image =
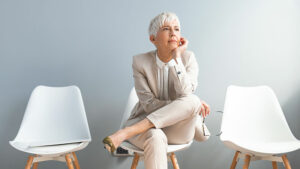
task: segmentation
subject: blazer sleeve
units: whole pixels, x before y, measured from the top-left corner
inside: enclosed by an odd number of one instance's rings
[[[170,102],[169,101],[157,99],[150,89],[147,78],[143,70],[142,65],[141,63],[138,63],[137,58],[139,56],[134,56],[132,65],[133,73],[135,88],[139,101],[143,108],[146,113],[150,113],[168,104]]]
[[[185,96],[191,94],[196,90],[198,83],[198,65],[195,56],[193,52],[188,52],[189,57],[187,60],[185,66],[182,62],[182,60],[181,58],[177,59],[177,63],[178,62],[175,66],[170,69],[170,74],[174,80],[174,86],[176,93],[180,96]]]

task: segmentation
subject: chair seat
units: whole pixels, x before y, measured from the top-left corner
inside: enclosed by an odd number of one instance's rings
[[[89,143],[90,142],[82,142],[65,144],[55,145],[44,146],[32,147],[28,147],[22,146],[22,145],[15,142],[10,142],[11,145],[15,148],[21,151],[33,154],[44,155],[58,155],[77,151],[82,149],[86,147]]]
[[[225,145],[236,150],[240,151],[241,149],[245,151],[246,152],[251,153],[257,155],[272,155],[286,153],[294,151],[300,149],[300,141],[296,140],[289,141],[273,142],[255,142],[251,141],[251,142],[244,140],[239,140],[238,142],[236,141],[224,141]]]
[[[191,145],[193,141],[190,141],[190,142],[186,144],[174,145],[168,145],[167,149],[167,153],[170,153],[186,149],[187,148]],[[135,152],[139,154],[144,154],[144,151],[143,150],[128,142],[124,142],[119,146],[126,150]]]

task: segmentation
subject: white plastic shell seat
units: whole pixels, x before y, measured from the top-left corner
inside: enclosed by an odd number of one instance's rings
[[[120,128],[123,128],[125,123],[128,119],[130,116],[131,112],[138,101],[138,99],[135,89],[136,88],[132,88],[128,100],[127,105],[124,112]],[[179,165],[178,165],[176,157],[174,152],[180,151],[186,149],[191,145],[193,141],[190,141],[190,142],[186,144],[174,145],[168,145],[167,150],[167,154],[173,165],[174,169],[179,169]],[[132,164],[131,169],[135,169],[141,156],[142,157],[143,157],[144,151],[129,142],[125,141],[119,146],[122,148],[129,151],[129,152],[134,153],[134,158]]]
[[[281,158],[275,155],[286,153],[300,149],[300,141],[292,134],[280,105],[273,91],[270,87],[266,86],[249,87],[229,86],[227,90],[221,127],[221,134],[220,138],[223,143],[230,148],[236,150],[236,153],[232,163],[231,169],[234,169],[237,162],[238,158],[244,158],[245,160],[244,168],[248,168],[249,164],[251,160],[268,160],[272,161],[273,169],[277,168],[277,162],[283,162],[286,168],[290,169],[290,165],[285,154]]]
[[[73,168],[72,161],[74,161],[76,168],[79,169],[77,158],[74,152],[85,148],[91,140],[91,137],[82,98],[80,90],[77,86],[57,87],[37,86],[33,91],[31,95],[18,133],[14,140],[9,142],[13,147],[21,151],[35,155],[29,156],[26,168],[30,169],[33,163],[36,169],[39,161],[53,160],[66,161],[69,168]]]

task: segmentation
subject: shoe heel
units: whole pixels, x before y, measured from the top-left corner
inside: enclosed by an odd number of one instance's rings
[[[105,137],[102,142],[103,142],[104,146],[104,148],[108,151],[113,155],[113,152],[116,150],[114,145],[113,145],[112,141],[109,137]]]

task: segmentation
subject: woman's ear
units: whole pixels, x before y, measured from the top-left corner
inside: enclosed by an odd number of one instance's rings
[[[154,35],[150,35],[149,40],[150,38],[150,40],[154,45],[155,39]]]

